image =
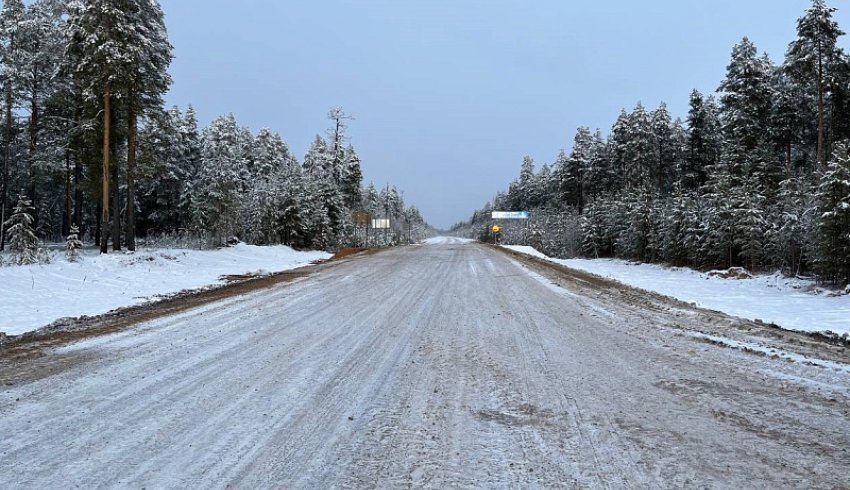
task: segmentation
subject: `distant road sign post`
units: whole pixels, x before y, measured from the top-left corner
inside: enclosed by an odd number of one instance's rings
[[[520,220],[529,219],[530,215],[529,211],[513,211],[509,212],[503,211],[492,211],[492,219],[497,220]]]
[[[370,213],[363,211],[357,211],[352,214],[352,219],[355,225],[360,226],[369,226],[371,223],[372,217]]]
[[[499,240],[499,236],[502,229],[502,227],[497,224],[493,224],[490,229],[493,235],[494,240],[494,244],[498,244]]]
[[[390,220],[388,219],[372,219],[372,228],[375,229],[389,229],[390,227]]]
[[[492,220],[528,220],[531,214],[527,211],[492,211],[491,216]],[[502,226],[498,224],[494,224],[490,230],[493,234],[494,238],[494,243],[498,243]]]

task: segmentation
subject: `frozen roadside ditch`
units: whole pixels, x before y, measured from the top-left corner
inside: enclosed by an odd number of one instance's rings
[[[825,333],[839,336],[850,335],[850,295],[834,296],[818,293],[814,282],[783,277],[779,274],[755,276],[749,279],[728,279],[712,276],[689,269],[637,263],[613,259],[552,259],[529,246],[503,246],[508,249],[617,281],[624,284],[692,303],[699,307],[718,311],[741,318],[775,324],[785,329],[811,333]]]
[[[299,252],[285,246],[262,247],[240,244],[233,247],[209,251],[170,249],[150,249],[131,254],[119,254],[99,255],[93,252],[84,255],[81,262],[69,263],[63,258],[56,258],[51,264],[41,265],[1,267],[0,275],[0,331],[10,335],[18,335],[32,331],[61,319],[104,314],[121,307],[133,306],[186,290],[197,289],[224,284],[223,276],[258,275],[276,273],[298,268],[316,261],[328,259],[331,255],[324,252]]]

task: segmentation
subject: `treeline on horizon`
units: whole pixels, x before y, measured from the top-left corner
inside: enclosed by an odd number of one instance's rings
[[[356,244],[351,212],[361,210],[392,219],[393,232],[375,236],[383,245],[422,238],[430,229],[416,208],[406,206],[400,191],[392,186],[379,190],[362,184],[361,161],[345,133],[348,116],[340,109],[331,110],[327,137],[318,136],[300,163],[279,135],[265,128],[255,134],[238,124],[233,115],[220,116],[205,128],[199,128],[193,107],[165,109],[163,98],[172,81],[168,73],[172,51],[159,2],[150,0],[36,0],[27,6],[20,0],[5,0],[0,15],[0,130],[2,169],[0,176],[0,248],[36,248],[40,240],[64,240],[71,234],[99,244],[102,252],[136,248],[136,237],[183,237],[182,243],[215,247],[235,238],[255,244],[285,244],[300,248],[333,249]],[[34,253],[17,253],[17,261],[33,261]]]
[[[742,266],[755,271],[778,268],[789,274],[816,274],[822,279],[843,285],[850,282],[850,57],[837,44],[844,33],[833,19],[836,9],[816,0],[797,22],[797,38],[789,44],[782,64],[776,64],[746,37],[734,47],[725,78],[714,95],[692,91],[687,119],[673,119],[664,103],[652,110],[639,103],[632,111],[623,110],[607,136],[584,127],[578,129],[570,154],[562,150],[555,162],[536,171],[532,160],[526,156],[518,178],[467,222],[456,225],[453,230],[485,237],[491,210],[532,210],[532,220],[524,224],[509,223],[504,233],[507,241],[531,243],[550,255],[565,256],[613,257],[706,269]]]

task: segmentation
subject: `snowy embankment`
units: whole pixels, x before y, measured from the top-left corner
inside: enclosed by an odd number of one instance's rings
[[[162,296],[224,283],[221,276],[260,273],[273,273],[297,268],[318,260],[328,259],[330,255],[324,252],[299,252],[284,246],[260,247],[241,244],[234,247],[211,251],[168,249],[152,249],[130,254],[97,255],[94,251],[84,254],[80,262],[70,263],[58,255],[51,264],[41,265],[0,267],[0,331],[10,335],[17,335],[40,328],[62,318],[102,314],[118,308],[139,304]]]
[[[614,280],[627,285],[669,296],[705,308],[719,311],[745,319],[762,321],[775,324],[786,329],[807,332],[831,332],[838,335],[850,334],[850,295],[834,296],[818,290],[814,282],[784,277],[780,274],[756,276],[749,279],[724,279],[685,268],[668,267],[652,264],[635,263],[611,259],[551,259],[531,247],[515,246],[506,246],[506,248]]]

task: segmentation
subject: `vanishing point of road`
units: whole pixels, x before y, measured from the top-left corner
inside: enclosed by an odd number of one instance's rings
[[[0,387],[0,487],[5,488],[474,488],[775,488],[850,487],[850,377],[845,350],[807,337],[743,321],[545,265],[480,244],[447,238],[427,244],[359,255],[323,266],[305,277],[50,349],[39,362],[61,361],[62,368],[31,379],[12,380]],[[794,362],[784,352],[824,359],[822,363]],[[764,345],[766,352],[745,348],[741,345]]]

